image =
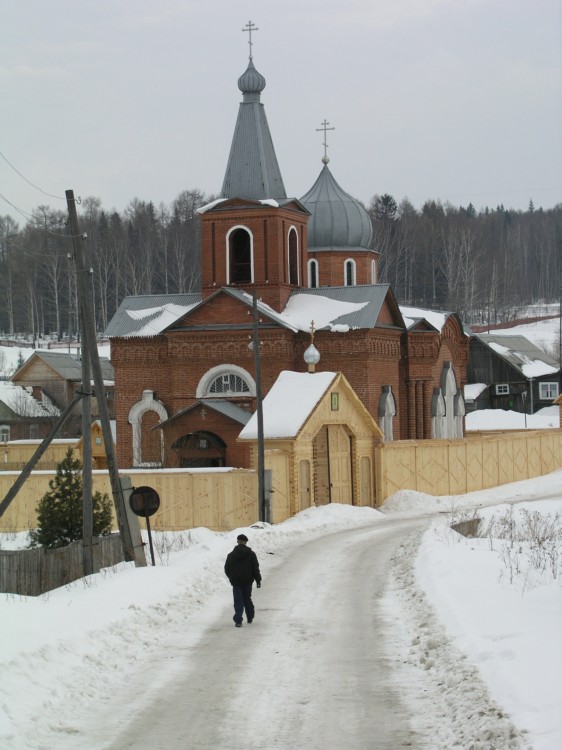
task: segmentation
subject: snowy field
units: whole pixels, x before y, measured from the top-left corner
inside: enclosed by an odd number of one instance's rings
[[[398,686],[411,704],[412,720],[432,750],[448,750],[452,748],[561,750],[562,746],[562,611],[561,558],[562,470],[540,478],[462,496],[437,498],[410,491],[398,492],[380,511],[337,505],[309,510],[277,526],[258,524],[244,530],[261,560],[265,586],[278,561],[275,552],[292,550],[330,533],[361,527],[383,526],[401,518],[423,518],[425,532],[405,538],[391,565],[391,573],[381,606],[387,611],[397,636],[396,659],[409,673],[408,685]],[[161,656],[172,633],[189,632],[193,638],[210,627],[232,629],[232,621],[217,622],[217,613],[232,596],[222,566],[239,530],[222,534],[200,528],[180,533],[156,535],[157,565],[139,569],[125,563],[35,599],[0,594],[0,746],[16,750],[103,748],[92,729],[92,714],[102,723],[133,685],[138,700],[142,700],[143,685],[165,683],[173,663]],[[521,526],[526,517],[538,528],[539,519],[551,518],[559,536],[542,555],[525,540],[512,544],[499,539],[501,528]],[[450,530],[451,521],[474,516],[475,510],[492,533],[485,539],[468,539]],[[25,535],[0,535],[3,549],[25,546]],[[291,653],[291,630],[283,628],[278,633],[279,653]],[[275,694],[272,690],[270,711],[276,711]],[[479,686],[484,680],[489,696]]]

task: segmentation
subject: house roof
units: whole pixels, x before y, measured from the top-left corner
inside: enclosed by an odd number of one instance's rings
[[[316,406],[338,376],[336,372],[300,373],[289,371],[282,371],[263,401],[263,439],[288,438],[295,437],[299,432]],[[254,414],[250,420],[240,433],[239,439],[257,439],[257,414]],[[291,408],[286,408],[289,403]]]
[[[559,371],[559,363],[525,337],[520,335],[507,336],[503,335],[488,334],[475,334],[474,339],[489,347],[493,352],[506,361],[528,379],[557,374]]]
[[[40,359],[64,380],[71,381],[81,381],[82,377],[82,366],[81,359],[73,354],[43,350],[37,350],[17,371],[13,376],[13,380],[23,379],[25,374],[33,364],[36,359]],[[100,356],[100,363],[102,372],[102,376],[105,381],[114,381],[114,372],[110,360]]]
[[[242,408],[226,399],[199,399],[193,404],[179,411],[175,414],[154,427],[162,427],[170,423],[196,409],[202,406],[213,410],[225,416],[242,425],[246,425],[252,416],[252,412]]]
[[[27,418],[59,416],[60,410],[56,407],[46,398],[42,401],[37,401],[26,388],[9,383],[0,383],[0,418],[9,419],[25,417]]]

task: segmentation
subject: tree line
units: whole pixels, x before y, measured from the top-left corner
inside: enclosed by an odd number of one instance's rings
[[[391,283],[400,304],[457,311],[467,323],[492,322],[508,319],[511,311],[536,301],[559,301],[562,247],[562,204],[546,210],[529,205],[527,212],[508,210],[502,206],[477,212],[472,205],[455,207],[447,203],[427,201],[419,211],[406,199],[398,203],[390,194],[375,195],[368,208],[374,227],[374,247],[380,252],[379,281]],[[102,334],[125,295],[196,292],[200,286],[200,228],[197,209],[214,198],[195,189],[182,192],[169,206],[133,199],[123,212],[104,210],[98,197],[84,198],[78,207],[80,231],[85,237],[97,331]],[[79,329],[76,281],[66,211],[40,204],[22,227],[10,216],[0,217],[0,335],[72,337]]]

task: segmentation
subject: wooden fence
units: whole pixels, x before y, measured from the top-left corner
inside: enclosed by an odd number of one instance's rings
[[[158,492],[161,502],[160,508],[150,520],[151,528],[155,530],[180,530],[202,526],[218,531],[225,531],[253,524],[259,517],[257,483],[257,475],[254,471],[242,469],[193,470],[186,469],[135,470],[121,471],[122,477],[129,477],[134,487],[150,486]],[[18,532],[36,528],[36,508],[40,499],[48,490],[48,483],[55,473],[47,471],[37,471],[32,473],[14,500],[0,519],[0,532]],[[93,475],[93,489],[111,495],[110,483],[107,470],[94,470]],[[0,472],[0,498],[4,497],[18,476],[18,472]]]
[[[462,494],[543,475],[562,467],[562,429],[552,429],[495,434],[473,435],[457,440],[441,440],[399,441],[378,446],[375,450],[375,474],[377,506],[398,490],[409,489],[433,495],[447,495]]]
[[[0,550],[0,592],[29,596],[37,596],[83,577],[83,541],[77,541],[67,546],[51,550],[40,548],[12,551]],[[107,568],[124,560],[123,550],[119,534],[97,538],[93,549],[101,568]]]

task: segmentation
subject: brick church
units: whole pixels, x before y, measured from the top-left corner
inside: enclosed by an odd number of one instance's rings
[[[250,56],[248,66],[237,82],[242,95],[220,199],[200,209],[202,290],[194,293],[126,297],[105,332],[111,343],[111,361],[114,368],[118,459],[121,467],[187,467],[250,466],[249,446],[236,439],[256,408],[256,373],[253,340],[258,331],[262,397],[266,395],[282,370],[306,372],[313,360],[317,371],[342,372],[388,440],[459,437],[463,434],[464,404],[461,391],[466,381],[468,340],[457,314],[400,308],[390,285],[376,283],[379,254],[373,246],[373,229],[366,209],[339,186],[332,174],[325,154],[320,175],[302,198],[287,197],[261,97],[266,83]]]

